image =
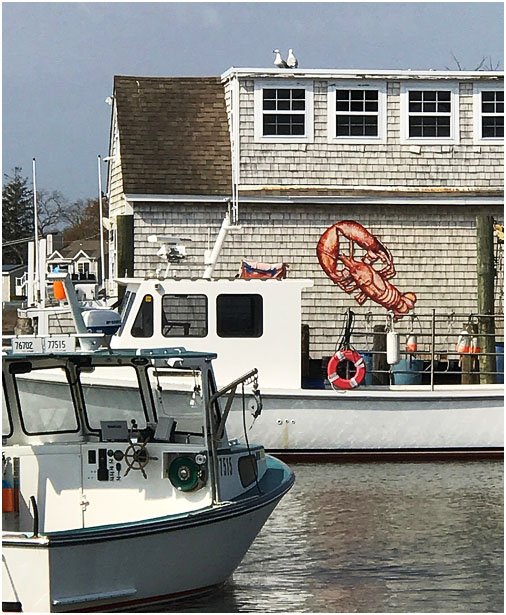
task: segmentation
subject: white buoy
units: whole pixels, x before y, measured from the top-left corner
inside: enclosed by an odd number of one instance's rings
[[[400,341],[399,334],[392,331],[387,333],[386,343],[387,355],[387,363],[390,365],[394,365],[400,362]]]

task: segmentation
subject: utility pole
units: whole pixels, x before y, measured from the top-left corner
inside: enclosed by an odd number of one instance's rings
[[[480,365],[480,372],[496,372],[496,359],[494,355],[487,357],[488,353],[495,353],[495,330],[494,307],[494,253],[493,220],[492,216],[486,215],[477,215],[476,220],[477,250],[477,270],[478,312],[481,316],[478,319],[481,354],[479,359]],[[491,384],[495,382],[497,377],[493,374],[480,373],[480,384]]]

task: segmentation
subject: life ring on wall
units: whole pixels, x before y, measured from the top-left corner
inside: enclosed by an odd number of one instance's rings
[[[340,350],[333,355],[330,359],[327,368],[328,379],[331,385],[340,389],[346,390],[350,390],[359,386],[363,381],[365,377],[366,371],[365,363],[363,358],[358,352],[351,350]],[[338,373],[338,366],[344,361],[348,361],[354,364],[355,370],[355,374],[349,379],[341,377]]]

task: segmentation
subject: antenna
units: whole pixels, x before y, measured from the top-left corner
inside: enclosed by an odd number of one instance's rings
[[[38,217],[37,200],[36,177],[36,159],[32,158],[32,171],[33,193],[34,219],[34,232],[35,248],[34,252],[35,258],[34,284],[35,288],[35,297],[37,304],[40,300],[40,296],[39,269],[39,256],[38,233]]]
[[[103,228],[102,196],[101,166],[101,157],[99,154],[97,158],[98,174],[98,197],[99,219],[99,231],[101,263],[101,268],[100,285],[105,288],[105,264],[104,251]]]

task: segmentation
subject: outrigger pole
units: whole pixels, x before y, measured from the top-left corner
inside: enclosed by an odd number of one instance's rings
[[[33,193],[34,219],[34,234],[35,244],[34,248],[35,266],[34,276],[35,298],[37,304],[39,303],[41,296],[39,274],[39,256],[38,233],[38,215],[37,200],[36,177],[36,159],[32,158],[32,171]]]

